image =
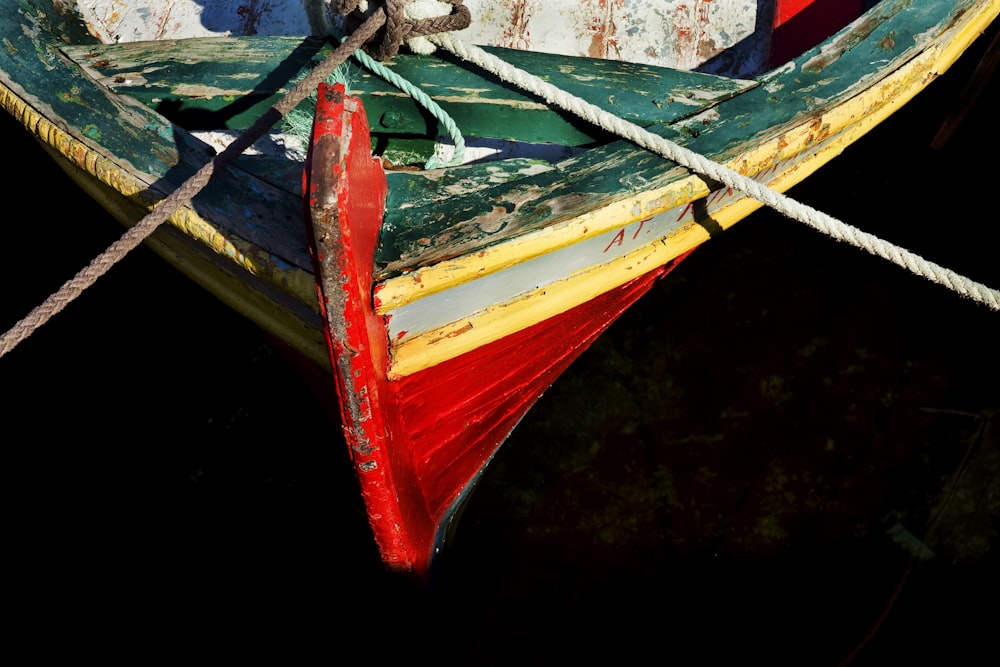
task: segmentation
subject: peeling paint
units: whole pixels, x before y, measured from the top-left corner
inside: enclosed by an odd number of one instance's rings
[[[658,2],[639,2],[628,0],[464,0],[473,17],[472,25],[456,35],[471,43],[526,50],[620,60],[686,69],[698,66],[741,41],[759,40],[762,48],[766,47],[767,33],[755,30],[759,0],[662,0]],[[92,34],[105,43],[233,35],[307,35],[313,33],[300,0],[190,0],[79,0],[79,8]]]
[[[473,16],[473,24],[458,35],[473,43],[545,52],[621,60],[687,69],[699,65],[739,42],[752,39],[766,40],[766,31],[755,32],[758,8],[758,0],[733,0],[726,2],[707,0],[669,0],[652,3],[623,0],[546,0],[466,0]]]
[[[311,31],[301,0],[199,0],[78,0],[79,10],[93,36],[105,43],[111,43],[235,35],[310,35]]]

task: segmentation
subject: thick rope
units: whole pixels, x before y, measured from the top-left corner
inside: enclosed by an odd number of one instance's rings
[[[729,186],[837,240],[846,242],[905,268],[918,275],[996,310],[1000,310],[1000,292],[964,277],[908,251],[848,225],[715,162],[603,110],[495,57],[476,47],[464,44],[445,31],[467,28],[470,18],[468,10],[459,0],[441,0],[454,8],[451,15],[405,21],[404,6],[412,0],[386,0],[386,10],[377,7],[330,56],[212,160],[206,164],[98,257],[0,338],[0,357],[5,355],[83,292],[207,185],[216,169],[231,163],[334,72],[346,59],[368,42],[385,25],[385,35],[375,57],[382,60],[395,54],[403,40],[424,36],[432,43],[529,92],[604,129],[722,184]],[[355,12],[361,0],[334,0],[335,10],[343,14]],[[453,137],[457,137],[456,150],[464,146],[456,126]]]
[[[284,97],[263,114],[257,121],[172,193],[156,205],[154,209],[75,276],[4,334],[0,339],[0,357],[2,357],[63,309],[127,254],[135,248],[182,206],[186,204],[205,187],[217,169],[229,165],[257,140],[267,132],[269,128],[310,94],[342,63],[372,37],[385,22],[385,14],[380,10],[374,13],[319,65]]]
[[[425,162],[425,170],[462,164],[466,146],[463,136],[451,116],[436,102],[421,89],[379,62],[395,56],[404,41],[414,52],[429,56],[435,48],[428,39],[429,35],[465,29],[471,22],[471,15],[463,0],[385,0],[386,27],[377,43],[366,45],[373,55],[360,50],[353,54],[355,59],[375,74],[411,97],[428,111],[442,126],[451,138],[454,148],[453,156],[443,164],[436,153]],[[361,0],[334,0],[331,7],[335,13],[343,16],[347,25],[352,25],[369,7]],[[343,39],[343,34],[336,37]]]
[[[428,37],[434,44],[512,84],[531,92],[547,101],[598,126],[709,178],[739,191],[797,221],[802,222],[839,241],[846,242],[907,269],[913,273],[986,305],[994,310],[1000,310],[1000,292],[927,260],[907,250],[851,226],[765,186],[742,174],[605,111],[546,82],[538,77],[517,68],[475,46],[468,45],[448,34],[439,34]]]
[[[454,146],[453,156],[445,163],[441,163],[436,154],[431,156],[425,164],[425,169],[433,169],[461,164],[464,160],[466,146],[463,135],[452,117],[436,102],[420,88],[359,49],[352,56],[365,67],[397,88],[402,92],[410,96],[428,111],[434,118],[440,122],[451,139]]]
[[[462,4],[463,0],[438,0],[443,4],[451,5],[451,11],[446,14],[434,15],[433,13],[410,20],[406,15],[406,5],[413,0],[383,0],[385,7],[373,10],[377,12],[385,11],[386,17],[385,28],[367,48],[375,59],[384,60],[395,56],[402,43],[413,38],[463,29],[471,24],[471,12]],[[331,8],[334,13],[345,17],[347,31],[353,32],[357,23],[366,11],[370,11],[368,0],[332,0]]]

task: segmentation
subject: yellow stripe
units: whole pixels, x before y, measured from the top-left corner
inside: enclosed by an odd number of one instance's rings
[[[564,223],[536,231],[483,250],[439,263],[386,281],[379,286],[379,312],[385,313],[432,294],[467,282],[685,204],[708,195],[708,189],[701,178],[691,174],[663,187],[616,201]],[[920,75],[935,76],[945,71],[989,24],[998,13],[997,0],[985,4],[957,28],[938,37],[938,46],[930,47],[879,84],[829,111],[818,120],[800,124],[778,136],[722,163],[744,175],[760,173],[779,161],[791,157],[826,137],[860,123],[876,124],[901,106],[928,84],[929,80],[913,80]],[[677,168],[678,177],[688,171]],[[876,120],[870,123],[866,120],[869,115]]]
[[[57,126],[6,86],[0,83],[0,105],[19,121],[47,147],[69,162],[69,166],[93,177],[133,205],[135,210],[127,210],[110,192],[104,197],[98,197],[99,203],[125,225],[134,224],[156,204],[149,201],[151,186],[136,173],[122,168],[103,154],[93,149]],[[237,237],[228,237],[190,207],[182,206],[167,220],[170,224],[220,255],[253,274],[266,278],[283,289],[295,294],[318,312],[318,305],[314,303],[315,283],[312,273],[295,267],[289,269],[276,266],[271,255]]]
[[[608,263],[587,269],[555,283],[522,295],[510,302],[491,306],[475,315],[400,342],[392,351],[391,378],[406,376],[505,337],[584,303],[670,261],[708,239],[707,231],[692,222],[665,239],[643,247]],[[930,48],[883,81],[834,109],[822,118],[822,126],[814,122],[801,126],[783,136],[784,146],[771,154],[770,161],[795,156],[786,149],[793,144],[801,150],[815,143],[815,131],[809,128],[836,126],[846,128],[816,153],[782,172],[768,183],[771,188],[783,192],[810,175],[901,107],[956,60],[997,14],[997,2],[992,2],[973,19],[957,27],[952,39]],[[727,229],[762,206],[760,202],[744,197],[713,213],[712,220]],[[769,162],[760,160],[763,151],[755,150],[730,162],[729,166],[761,171]],[[639,218],[632,217],[624,222],[620,218],[610,230]]]

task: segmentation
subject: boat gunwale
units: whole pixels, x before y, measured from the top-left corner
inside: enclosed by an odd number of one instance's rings
[[[377,282],[378,312],[386,313],[433,294],[498,271],[502,271],[560,248],[595,237],[708,196],[712,189],[706,178],[621,140],[592,150],[605,152],[631,146],[634,155],[659,160],[666,166],[661,185],[632,192],[613,192],[582,213],[557,216],[544,226],[431,264],[401,269]],[[796,146],[794,134],[801,133],[804,149],[816,133],[809,128],[814,124],[827,125],[827,134],[835,134],[849,128],[852,123],[850,112],[836,126],[825,123],[828,116],[836,116],[838,109],[850,106],[854,100],[867,97],[871,89],[896,75],[914,60],[947,41],[955,20],[962,15],[932,24],[928,29],[939,28],[938,34],[923,44],[916,44],[894,56],[894,67],[873,67],[870,77],[861,76],[841,92],[827,99],[825,105],[805,114],[799,114],[713,154],[704,156],[752,178],[787,156],[787,148]],[[794,78],[798,70],[796,63],[807,62],[821,49],[821,44],[798,58],[763,75],[760,83],[773,88],[784,77]],[[697,152],[698,139],[675,133],[670,139]],[[943,73],[965,47],[951,57],[939,58],[936,74]],[[626,210],[628,214],[606,216],[611,220],[603,225],[594,223],[613,209]],[[978,14],[984,29],[998,12]],[[848,34],[854,25],[862,21],[867,13],[827,42]],[[719,103],[715,108],[721,109],[738,101],[739,97]],[[564,167],[582,159],[575,156],[558,165]],[[682,120],[679,124],[697,122],[697,118]],[[522,187],[531,187],[525,179],[517,183]],[[895,6],[906,5],[912,0],[904,0]],[[984,6],[995,2],[987,0]]]
[[[192,172],[214,156],[213,149],[188,131],[123,94],[106,87],[86,73],[86,67],[63,53],[63,43],[48,28],[36,27],[35,48],[50,49],[49,57],[42,67],[82,73],[81,80],[127,113],[135,112],[157,117],[161,124],[147,123],[145,133],[137,133],[135,125],[118,116],[110,120],[129,133],[137,143],[132,148],[133,153],[147,156],[156,171],[140,168],[125,156],[86,132],[87,122],[73,122],[55,110],[49,102],[60,93],[46,88],[30,93],[9,73],[0,68],[0,105],[39,141],[59,154],[71,165],[113,190],[132,205],[148,212],[177,186],[168,175],[179,167]],[[218,174],[198,198],[182,206],[166,221],[173,227],[226,260],[283,290],[313,310],[314,282],[303,230],[297,250],[279,252],[253,231],[236,210],[222,216],[213,216],[208,211],[217,213],[226,207],[225,196],[219,196],[225,189],[225,182],[242,181],[267,197],[281,199],[298,204],[296,194],[277,187],[243,168],[237,162]],[[82,118],[101,115],[101,111],[80,103]],[[127,227],[137,222],[140,216],[118,217]],[[162,144],[169,140],[174,148],[166,153]],[[5,20],[16,26],[19,18],[11,17]],[[8,51],[16,48],[8,43]]]
[[[44,101],[30,102],[34,97],[9,86],[5,71],[0,71],[1,104],[41,141],[55,149],[74,165],[131,201],[149,209],[148,195],[165,196],[152,186],[158,179],[135,168],[120,156],[91,138],[57,114],[46,114]],[[566,220],[556,220],[544,227],[495,246],[383,281],[378,286],[379,312],[386,313],[404,303],[416,301],[430,294],[434,274],[447,275],[452,284],[459,284],[478,275],[506,268],[548,252],[554,247],[552,239],[562,234],[571,236],[580,230],[565,231],[570,227]],[[311,271],[278,256],[252,239],[252,234],[236,229],[226,233],[199,214],[195,207],[187,206],[170,219],[170,224],[226,260],[270,282],[313,308],[314,280]],[[969,38],[962,44],[947,44],[945,50],[952,53],[951,62],[996,17],[998,0],[967,0],[953,5],[948,11],[949,20],[936,22],[927,29],[938,32],[924,44],[914,44],[893,60],[905,59],[892,71],[872,70],[878,81],[890,76],[908,62],[940,44],[958,25]],[[678,202],[697,199],[709,193],[704,180],[680,167],[673,167],[670,178],[675,180],[665,188]],[[880,7],[909,7],[913,0],[885,0],[861,16],[852,26]],[[759,78],[767,85],[788,74],[783,66]],[[586,233],[588,238],[622,226],[621,219],[603,229],[588,227]],[[181,128],[173,126],[176,140],[201,142]],[[965,14],[974,6],[980,27],[969,27]],[[863,92],[874,83],[861,77],[850,89]],[[480,258],[498,258],[502,251],[510,251],[508,257],[490,265],[484,265]],[[790,129],[784,125],[768,128],[776,140]],[[797,62],[819,51],[837,35],[798,58]],[[616,205],[629,197],[616,194],[606,206]],[[61,52],[58,42],[52,34],[47,46]],[[128,94],[105,90],[108,95],[118,99],[128,98]],[[547,244],[530,245],[546,234],[550,237]],[[441,279],[435,289],[447,289],[450,283]],[[640,211],[631,221],[648,216],[650,211]],[[81,66],[68,61],[60,63],[64,68]],[[414,276],[419,276],[422,286],[414,288]],[[935,76],[947,69],[947,65],[932,72]],[[906,101],[901,99],[886,115]],[[742,146],[753,143],[751,139],[743,139]],[[471,257],[470,267],[460,265]],[[258,179],[252,173],[244,172],[247,177]],[[101,85],[88,77],[94,86]]]
[[[421,306],[420,302],[437,291],[419,292],[440,272],[444,280],[453,279],[457,270],[447,263],[385,281],[378,286],[376,294],[377,309],[390,323],[391,377],[400,378],[425,369],[520,330],[534,322],[566,311],[682,255],[710,238],[705,226],[688,222],[677,233],[655,239],[604,264],[587,268],[499,303],[491,302],[483,309],[427,330],[415,331],[396,321],[398,308]],[[949,67],[996,16],[996,7],[992,13],[982,12],[963,22],[953,23],[874,84],[866,83],[861,91],[827,110],[823,117],[799,123],[796,128],[805,129],[836,113],[847,120],[828,134],[816,154],[809,154],[775,175],[772,187],[782,192],[807,177],[909,101]],[[745,196],[712,213],[712,220],[725,229],[764,205]],[[765,145],[752,148],[747,155],[767,155],[783,141],[783,133]],[[691,188],[690,178],[700,185],[700,197],[710,194],[702,179],[693,175],[678,182],[682,188]],[[649,215],[640,215],[623,224],[611,224],[602,233],[622,229]],[[454,281],[457,287],[489,274],[473,270],[474,278]],[[441,306],[429,300],[423,312],[436,312]],[[533,259],[552,251],[551,247],[530,254]],[[547,228],[532,233],[540,237],[551,231]],[[522,257],[529,254],[517,249],[511,254]],[[737,166],[739,155],[728,163],[731,168]],[[773,159],[766,157],[757,164],[766,165]],[[864,109],[864,113],[854,113],[855,106]]]

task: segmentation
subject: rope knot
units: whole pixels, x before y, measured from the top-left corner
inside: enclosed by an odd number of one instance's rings
[[[396,55],[401,44],[405,42],[413,52],[423,54],[433,53],[435,47],[424,36],[465,29],[471,22],[471,13],[461,0],[381,0],[373,2],[366,0],[333,0],[331,7],[334,13],[345,17],[346,29],[351,32],[365,18],[379,11],[384,11],[386,19],[385,25],[365,48],[375,60],[385,60]]]

